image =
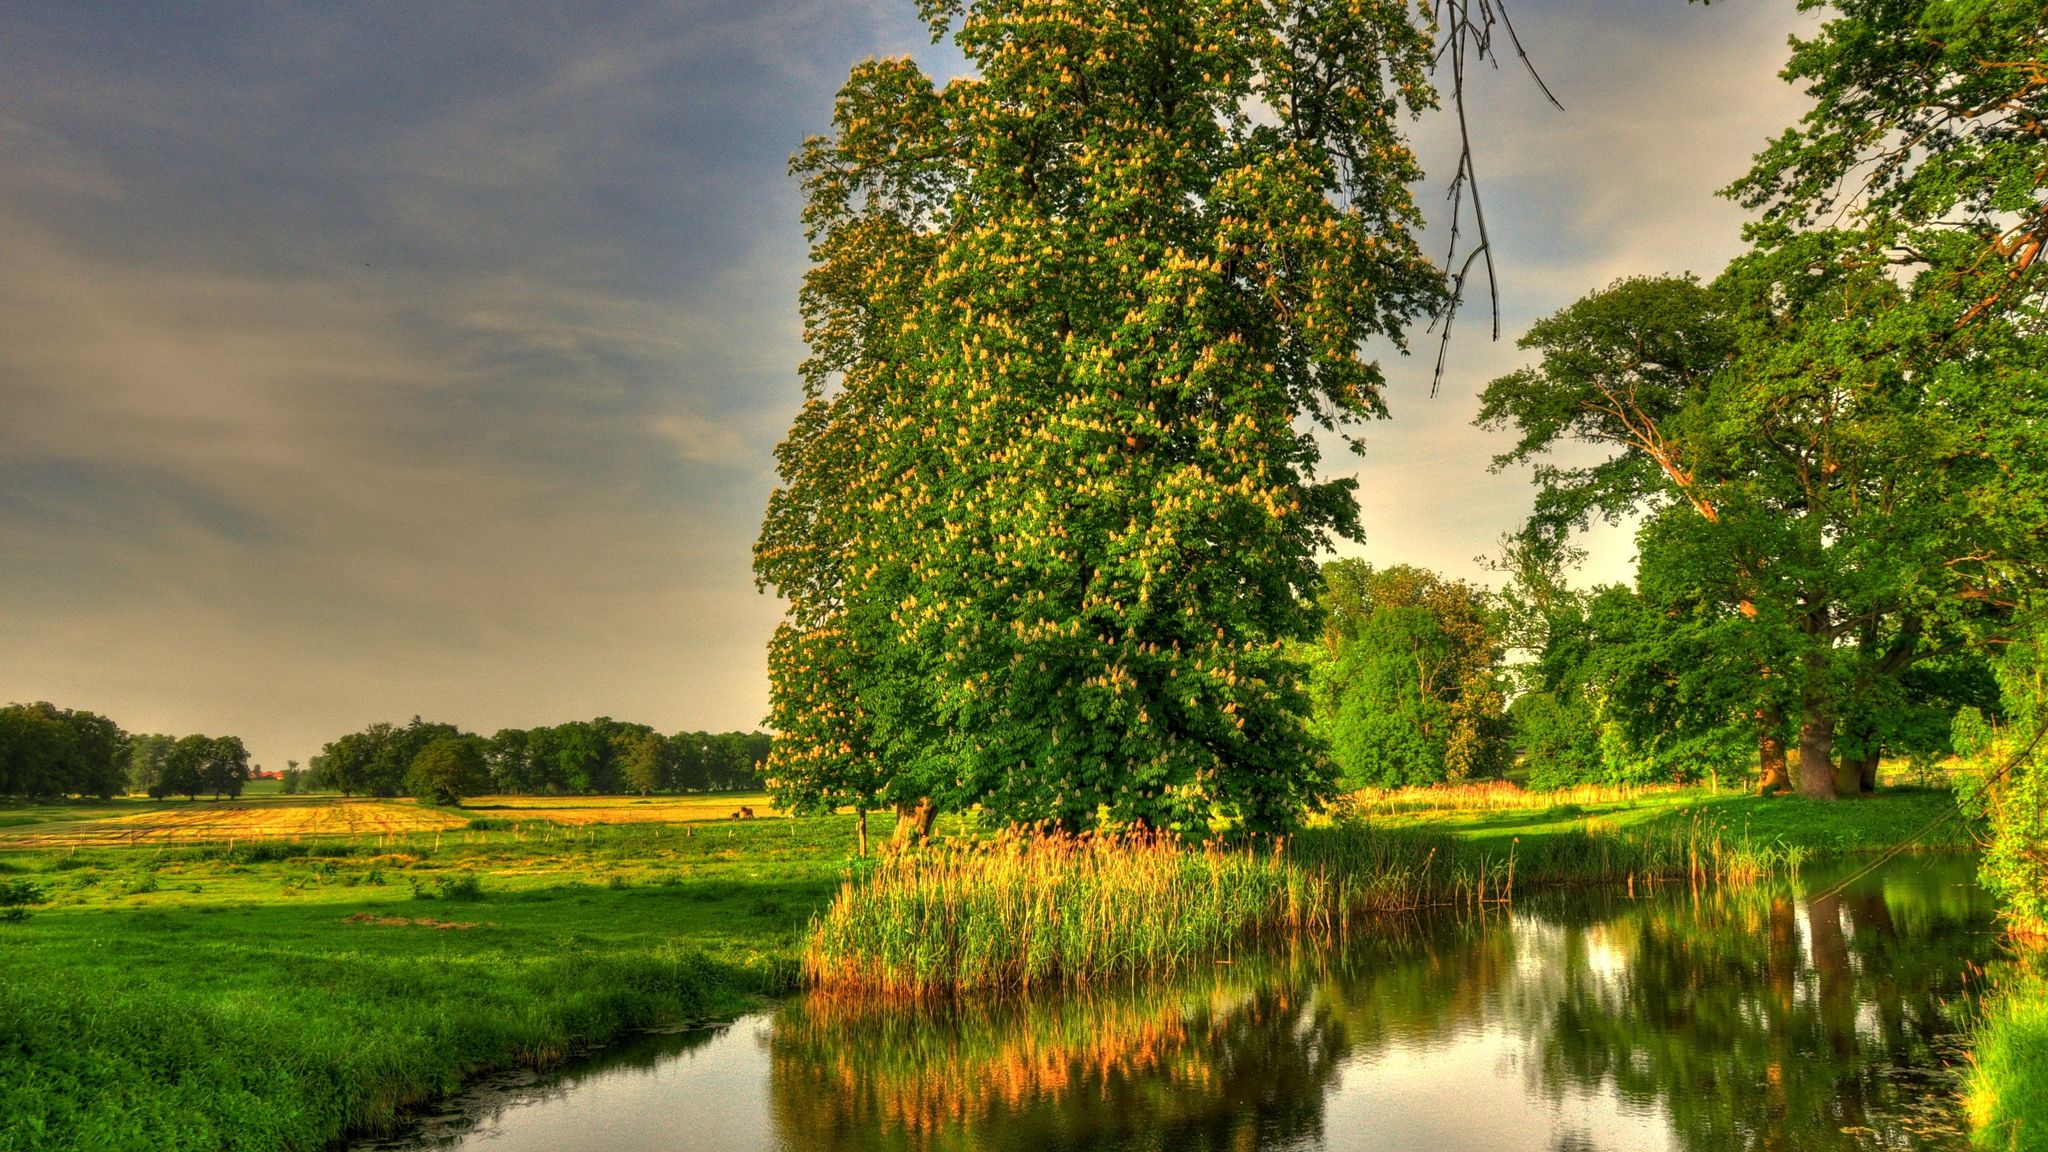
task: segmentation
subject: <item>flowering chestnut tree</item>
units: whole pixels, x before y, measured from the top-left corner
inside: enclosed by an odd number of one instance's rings
[[[1444,280],[1415,243],[1419,217],[1407,189],[1421,174],[1401,131],[1403,118],[1430,105],[1431,24],[1413,7],[1369,0],[951,0],[923,0],[935,38],[950,35],[976,72],[939,86],[907,59],[859,64],[838,97],[830,134],[808,140],[797,159],[813,261],[801,298],[808,344],[803,406],[778,453],[779,477],[756,549],[756,575],[789,604],[770,650],[776,790],[808,805],[982,806],[1001,819],[1087,828],[1100,820],[1197,830],[1223,818],[1257,830],[1283,827],[1332,786],[1305,725],[1306,695],[1285,643],[1313,634],[1317,550],[1359,534],[1351,481],[1321,478],[1315,432],[1381,415],[1382,371],[1361,349],[1373,337],[1393,340],[1443,301]]]

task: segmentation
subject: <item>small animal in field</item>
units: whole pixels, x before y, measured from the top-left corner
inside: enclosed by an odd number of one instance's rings
[[[751,807],[743,806],[731,813],[730,819],[737,820],[747,820],[755,818],[755,814]]]

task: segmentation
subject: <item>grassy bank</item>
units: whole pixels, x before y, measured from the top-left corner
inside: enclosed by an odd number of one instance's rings
[[[1996,973],[1975,1033],[1968,1097],[1976,1143],[1980,1148],[2032,1152],[2048,1148],[2048,958],[2037,952],[2014,961]]]
[[[803,962],[807,980],[827,987],[912,995],[1078,984],[1181,971],[1262,937],[1345,932],[1359,916],[1503,901],[1522,891],[1564,885],[1750,881],[1795,868],[1805,850],[1736,837],[1695,812],[1689,818],[1620,829],[1567,829],[1529,838],[1485,839],[1351,821],[1313,829],[1267,847],[1188,849],[1173,841],[1146,836],[1002,837],[885,859],[863,876],[846,882],[812,934]]]
[[[385,1129],[405,1110],[497,1066],[546,1067],[633,1030],[726,1016],[793,986],[802,925],[830,893],[850,838],[850,820],[687,826],[546,827],[481,817],[484,826],[417,835],[111,848],[67,847],[0,853],[0,883],[35,900],[23,920],[0,926],[0,1149],[320,1149],[346,1133]]]

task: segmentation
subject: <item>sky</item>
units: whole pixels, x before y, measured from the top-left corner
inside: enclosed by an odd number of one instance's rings
[[[965,70],[949,46],[932,46],[909,0],[680,0],[668,3],[0,3],[0,700],[40,700],[107,713],[131,731],[237,733],[273,769],[367,723],[422,715],[483,732],[606,715],[671,730],[756,728],[766,712],[765,646],[781,607],[753,586],[749,549],[773,480],[772,452],[799,402],[797,288],[807,262],[788,156],[829,120],[833,92],[860,58],[910,53],[941,79]],[[1487,468],[1504,439],[1470,426],[1484,382],[1524,362],[1512,342],[1531,322],[1624,275],[1717,270],[1737,250],[1743,213],[1715,195],[1805,104],[1778,78],[1788,34],[1816,26],[1788,0],[1512,0],[1517,29],[1564,111],[1509,66],[1476,77],[1471,104],[1480,174],[1500,275],[1503,340],[1489,342],[1483,308],[1461,319],[1442,390],[1431,398],[1432,338],[1388,359],[1390,420],[1368,427],[1362,459],[1331,443],[1326,471],[1358,477],[1368,558],[1487,579],[1477,560],[1528,512],[1527,473]],[[1633,561],[1627,529],[1599,530],[1581,581],[1626,580]],[[1418,149],[1434,174],[1449,161],[1450,123],[1437,116],[1415,126]],[[1426,211],[1442,216],[1441,178],[1417,189]]]

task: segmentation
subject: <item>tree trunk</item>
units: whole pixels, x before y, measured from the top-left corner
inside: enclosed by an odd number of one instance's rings
[[[1851,755],[1845,753],[1838,758],[1835,776],[1835,789],[1838,796],[1855,796],[1859,794],[1863,760],[1861,755]]]
[[[1874,792],[1881,749],[1875,723],[1860,714],[1842,722],[1841,737],[1856,750],[1854,755],[1842,754],[1836,776],[1837,792],[1846,796]]]
[[[1826,611],[1818,610],[1809,614],[1805,630],[1813,645],[1803,657],[1797,786],[1801,795],[1814,800],[1835,800],[1837,795],[1833,758],[1837,721],[1837,700],[1829,679],[1830,655],[1823,643],[1827,621]]]
[[[867,811],[864,807],[858,810],[857,821],[859,847],[858,852],[860,857],[864,859],[868,854],[868,838]]]
[[[1797,776],[1798,789],[1803,796],[1815,800],[1833,800],[1837,798],[1833,753],[1835,719],[1821,704],[1819,710],[1810,706],[1800,728],[1799,768]]]
[[[1757,710],[1759,766],[1758,795],[1770,795],[1789,791],[1792,787],[1787,762],[1787,755],[1783,733],[1783,713],[1776,705]]]
[[[928,840],[937,810],[929,798],[921,798],[914,804],[908,805],[899,803],[896,807],[897,820],[891,840],[897,845],[921,844]]]

